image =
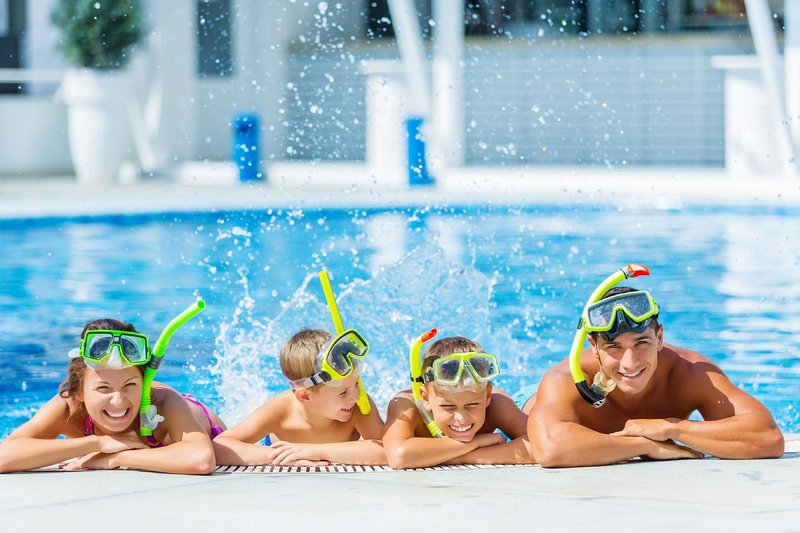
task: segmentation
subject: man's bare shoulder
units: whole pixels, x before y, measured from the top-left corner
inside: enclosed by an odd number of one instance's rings
[[[665,344],[663,349],[659,355],[659,364],[664,363],[670,365],[670,373],[675,377],[681,378],[683,380],[707,375],[710,372],[721,373],[720,368],[707,357],[695,351],[685,348],[669,344]]]

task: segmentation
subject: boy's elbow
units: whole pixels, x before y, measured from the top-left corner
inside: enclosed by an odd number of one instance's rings
[[[375,442],[379,445],[375,450],[366,457],[367,462],[365,464],[380,466],[386,465],[388,464],[386,451],[381,442],[376,440]]]
[[[403,446],[394,446],[389,448],[384,448],[385,452],[385,458],[388,466],[395,470],[401,470],[416,467],[412,462],[407,449]]]

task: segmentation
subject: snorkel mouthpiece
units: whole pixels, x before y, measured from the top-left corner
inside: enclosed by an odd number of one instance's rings
[[[140,436],[151,436],[153,431],[160,421],[165,420],[157,412],[156,407],[151,404],[151,385],[163,358],[169,342],[176,331],[205,308],[205,303],[200,298],[168,323],[158,338],[152,352],[152,357],[145,367],[143,379],[142,396],[139,412],[140,416]]]
[[[589,385],[580,363],[580,357],[587,335],[585,319],[588,308],[593,304],[598,302],[609,290],[623,281],[630,278],[649,275],[650,271],[646,266],[639,264],[629,264],[610,275],[594,289],[584,307],[571,348],[569,358],[569,365],[571,374],[579,393],[583,399],[597,408],[605,404],[607,394],[615,388],[609,383],[614,381],[607,379],[595,379],[593,385]],[[628,323],[627,318],[623,315],[626,326]],[[635,327],[639,327],[638,323]]]

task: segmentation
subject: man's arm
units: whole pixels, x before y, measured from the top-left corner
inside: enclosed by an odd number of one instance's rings
[[[703,453],[726,459],[780,458],[784,451],[784,439],[772,416],[763,404],[731,383],[718,367],[702,356],[698,356],[698,360],[690,363],[681,380],[681,386],[694,392],[698,397],[697,409],[703,417],[704,421],[694,421],[675,419],[629,420],[623,430],[613,434],[623,436],[641,436],[660,441],[670,439],[681,442]]]
[[[528,433],[533,459],[545,467],[567,467],[611,464],[641,456],[657,459],[694,458],[700,456],[691,450],[669,442],[658,442],[639,436],[620,436],[603,434],[581,425],[575,403],[583,401],[577,393],[568,372],[558,367],[548,371],[543,378],[537,393],[537,399],[528,421]]]

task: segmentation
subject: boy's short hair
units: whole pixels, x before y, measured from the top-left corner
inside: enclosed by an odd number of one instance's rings
[[[315,373],[315,365],[316,359],[322,347],[332,336],[329,332],[317,329],[303,329],[291,337],[283,346],[280,353],[280,365],[283,375],[290,381],[302,380],[311,376]]]
[[[457,336],[441,338],[427,347],[422,367],[424,373],[431,369],[434,361],[445,356],[459,353],[480,352],[484,351],[483,347],[475,341],[465,337]]]

